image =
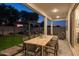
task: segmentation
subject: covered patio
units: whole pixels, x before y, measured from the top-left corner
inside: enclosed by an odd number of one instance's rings
[[[58,3],[54,3],[56,4],[50,3],[51,4],[47,3],[24,3],[23,5],[27,6],[39,14],[43,16],[44,16],[44,30],[42,31],[45,31],[41,34],[40,32],[40,35],[36,36],[33,36],[35,37],[28,39],[30,40],[26,40],[26,38],[23,38],[23,42],[21,45],[20,43],[18,47],[15,46],[11,48],[3,50],[2,52],[1,50],[2,55],[5,55],[10,56],[8,55],[16,56],[14,55],[19,56],[73,56],[74,54],[71,47],[70,43],[69,39],[70,41],[70,24],[69,20],[70,22],[69,18],[71,10],[73,10],[73,6],[75,6],[75,4],[65,3],[62,4]],[[62,40],[57,36],[59,35],[54,35],[53,32],[53,21],[60,21],[62,20],[66,20],[67,24],[66,29],[66,38]],[[47,23],[49,19],[51,21],[50,30],[50,35],[47,34],[49,33],[47,29],[48,29]],[[62,32],[61,36],[65,35],[63,33]],[[14,53],[12,52],[13,50],[14,52]],[[15,52],[19,51],[18,52],[18,53]]]

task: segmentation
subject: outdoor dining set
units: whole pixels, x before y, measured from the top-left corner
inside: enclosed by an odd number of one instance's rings
[[[58,37],[54,35],[43,35],[42,37],[38,36],[30,39],[29,40],[25,40],[25,37],[23,40],[23,44],[18,44],[20,45],[16,46],[6,49],[2,51],[1,50],[2,55],[7,56],[53,56],[51,55],[56,56],[58,55],[59,44],[58,46]],[[17,52],[17,53],[16,54],[16,52]]]

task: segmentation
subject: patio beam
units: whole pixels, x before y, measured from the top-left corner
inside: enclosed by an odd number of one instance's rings
[[[51,19],[51,35],[53,35],[53,21]]]
[[[44,34],[46,37],[47,33],[47,17],[45,15],[44,22]]]

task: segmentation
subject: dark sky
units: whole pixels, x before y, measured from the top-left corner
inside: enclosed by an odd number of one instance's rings
[[[20,11],[23,10],[29,12],[33,12],[31,9],[26,6],[22,5],[24,4],[18,3],[6,3],[6,5],[10,5],[14,7]],[[38,21],[40,23],[43,21],[44,17],[40,15]]]
[[[6,5],[10,5],[14,7],[20,11],[23,10],[29,12],[34,12],[29,8],[20,3],[6,3]],[[62,20],[64,21],[54,21],[53,24],[55,25],[66,26],[66,21]],[[40,24],[44,19],[44,17],[40,15],[38,21]],[[48,21],[48,25],[50,25],[50,21]]]
[[[53,25],[65,26],[66,26],[66,21],[65,20],[61,20],[59,21],[53,21]],[[48,21],[48,25],[52,24],[50,23],[52,22]]]

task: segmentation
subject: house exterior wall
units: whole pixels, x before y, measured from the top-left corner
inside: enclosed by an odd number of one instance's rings
[[[78,37],[79,29],[79,4],[75,11],[75,43],[78,44],[77,39],[78,41]]]
[[[77,33],[79,29],[78,27],[77,29],[77,23],[78,21],[77,20],[79,19],[78,15],[79,17],[79,10],[78,12],[79,9],[78,4],[73,4],[71,9],[70,10],[68,14],[67,19],[68,25],[67,23],[68,29],[66,33],[68,42],[71,43],[71,44],[74,48],[77,43]]]
[[[66,33],[66,37],[69,43],[70,41],[70,15],[72,10],[74,6],[74,4],[73,4],[69,11],[66,19],[67,21],[67,28]]]

